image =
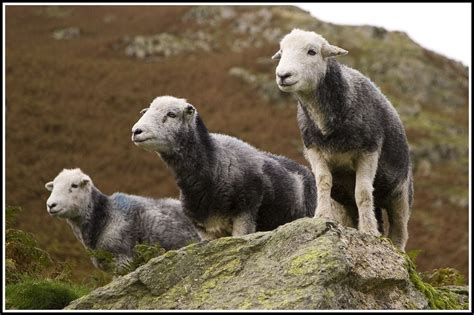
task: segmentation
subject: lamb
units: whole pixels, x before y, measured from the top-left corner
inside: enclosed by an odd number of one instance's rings
[[[298,101],[297,119],[305,147],[305,156],[310,163],[316,178],[317,194],[317,207],[314,215],[333,219],[332,211],[330,203],[331,197],[345,206],[357,206],[359,221],[358,226],[360,231],[379,236],[373,207],[386,209],[389,222],[389,237],[401,250],[405,249],[408,236],[407,226],[413,201],[413,185],[411,164],[407,139],[402,123],[395,109],[378,88],[366,77],[359,72],[338,62],[333,57],[346,54],[347,51],[331,44],[319,34],[295,29],[281,40],[280,49],[272,58],[280,61],[276,69],[276,81],[281,91],[295,94]]]
[[[314,177],[309,169],[287,158],[258,150],[245,142],[230,136],[209,132],[194,106],[181,99],[170,96],[156,97],[148,109],[142,110],[143,115],[132,128],[132,141],[138,146],[149,151],[156,152],[171,170],[181,191],[180,197],[185,214],[189,216],[197,228],[201,237],[206,240],[210,240],[226,236],[239,236],[259,231],[268,231],[293,220],[304,217],[312,217],[314,213],[316,196]]]
[[[178,200],[169,198],[155,199],[122,193],[118,192],[108,196],[99,191],[94,185],[90,177],[78,169],[63,169],[54,180],[45,184],[46,189],[52,192],[47,201],[47,211],[51,216],[65,219],[71,227],[76,237],[87,249],[109,251],[113,256],[118,272],[133,259],[133,249],[136,244],[152,244],[159,243],[161,247],[167,250],[177,249],[200,239],[193,225],[183,213],[181,204]],[[95,267],[105,270],[105,263],[93,256],[91,259]]]

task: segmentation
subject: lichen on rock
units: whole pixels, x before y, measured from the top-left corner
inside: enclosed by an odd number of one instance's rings
[[[77,27],[67,27],[69,28],[64,28],[55,30],[52,35],[54,39],[59,40],[68,40],[80,37],[81,34],[81,30]]]
[[[405,255],[399,252],[387,239],[374,237],[340,225],[318,219],[304,218],[287,224],[269,232],[259,232],[241,237],[229,237],[193,244],[176,251],[170,251],[149,261],[146,265],[71,303],[66,309],[429,309],[430,301],[412,280],[413,274],[411,269],[407,268]]]
[[[180,36],[167,33],[161,33],[147,36],[143,35],[139,35],[132,37],[126,37],[122,39],[125,46],[124,50],[126,55],[131,57],[135,57],[139,59],[156,56],[162,57],[166,57],[178,55],[184,53],[207,52],[211,50],[211,38],[206,34],[202,32],[197,32],[190,35],[186,35]]]

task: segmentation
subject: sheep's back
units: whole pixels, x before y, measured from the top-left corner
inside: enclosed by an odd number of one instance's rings
[[[110,197],[113,212],[117,215],[123,216],[128,223],[127,230],[135,240],[135,243],[148,243],[150,244],[158,242],[161,246],[167,250],[179,248],[186,245],[193,240],[198,240],[198,236],[196,231],[190,220],[184,215],[180,201],[175,199],[169,198],[156,199],[152,198],[120,193],[115,193]]]

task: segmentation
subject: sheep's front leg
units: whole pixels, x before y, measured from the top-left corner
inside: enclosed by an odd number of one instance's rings
[[[255,232],[256,230],[256,226],[255,221],[250,212],[246,211],[239,214],[233,218],[233,222],[232,223],[233,227],[232,232],[232,236],[240,236],[250,234]]]
[[[378,231],[377,222],[374,211],[373,196],[373,183],[376,173],[378,164],[379,152],[373,152],[371,153],[362,153],[356,161],[356,174],[355,197],[359,215],[359,230],[366,233],[379,236],[380,232]]]
[[[314,148],[309,148],[305,151],[305,155],[311,165],[312,170],[314,174],[316,182],[317,194],[317,206],[315,212],[315,217],[320,217],[331,220],[335,220],[334,216],[332,212],[331,201],[332,177],[328,164],[323,155],[319,149],[312,147]]]

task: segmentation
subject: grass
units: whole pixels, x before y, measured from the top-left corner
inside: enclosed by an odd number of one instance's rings
[[[62,309],[72,301],[90,292],[91,288],[86,286],[52,279],[27,279],[18,283],[12,284],[6,286],[6,309],[29,310],[49,310]]]
[[[51,258],[48,252],[40,248],[33,234],[17,229],[8,228],[15,222],[22,211],[19,207],[6,206],[5,213],[7,226],[6,235],[6,309],[13,309],[44,310],[62,309],[72,301],[88,293],[95,288],[102,286],[111,281],[113,275],[124,275],[144,264],[154,257],[162,254],[166,251],[157,244],[139,244],[134,247],[134,258],[124,266],[115,266],[112,254],[103,250],[89,251],[89,255],[97,259],[108,268],[107,272],[95,270],[81,281],[75,280],[71,278],[72,265]]]
[[[22,212],[20,207],[7,207],[5,213],[7,226],[6,235],[6,308],[11,309],[45,310],[62,309],[72,301],[86,294],[96,287],[103,285],[111,280],[111,277],[101,277],[96,271],[82,282],[78,282],[71,279],[71,273],[72,267],[68,264],[51,258],[48,252],[40,248],[33,234],[17,229],[9,228]]]
[[[146,264],[149,260],[153,258],[161,255],[167,252],[158,244],[139,244],[135,245],[133,250],[134,256],[130,261],[125,263],[122,265],[116,265],[114,259],[113,255],[109,252],[101,249],[95,250],[88,250],[89,256],[94,257],[99,261],[102,267],[107,273],[112,274],[118,276],[127,274],[133,271],[142,265]]]
[[[165,250],[158,244],[137,244],[134,248],[134,257],[130,263],[126,265],[116,272],[121,275],[129,273],[133,271],[139,267],[145,264],[151,259],[155,257],[159,256],[165,253]]]
[[[415,287],[425,295],[428,301],[429,308],[432,310],[458,310],[467,309],[469,305],[460,303],[458,298],[452,293],[446,290],[442,290],[438,289],[429,283],[424,281],[422,275],[416,270],[416,266],[413,260],[408,256],[410,255],[405,255],[406,263],[406,267],[408,271],[411,282],[415,285]],[[459,278],[456,278],[457,283],[459,283]]]

